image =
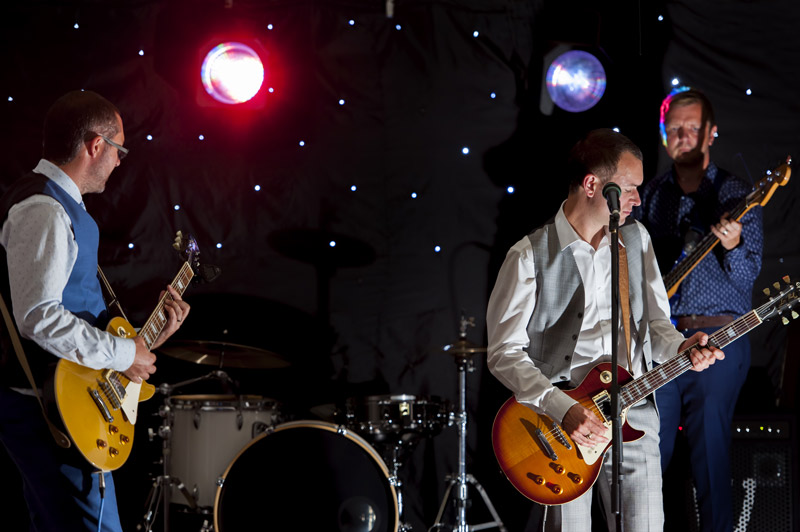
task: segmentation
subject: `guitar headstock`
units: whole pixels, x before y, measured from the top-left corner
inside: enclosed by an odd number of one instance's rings
[[[178,252],[182,259],[190,265],[196,275],[200,266],[199,258],[200,254],[199,247],[195,239],[190,235],[184,235],[181,231],[177,231],[175,239],[172,247]]]
[[[786,163],[766,172],[764,177],[756,184],[753,190],[747,197],[747,204],[750,206],[760,205],[765,206],[772,196],[778,186],[785,186],[789,181],[791,174],[791,156],[787,156]]]
[[[797,319],[800,314],[791,308],[800,300],[800,282],[792,282],[788,275],[782,278],[783,284],[783,288],[780,282],[775,282],[772,286],[778,292],[774,295],[769,287],[764,289],[764,293],[770,298],[768,302],[757,309],[757,313],[760,319],[764,321],[779,314],[785,326],[791,321],[783,314],[788,311],[793,319]]]

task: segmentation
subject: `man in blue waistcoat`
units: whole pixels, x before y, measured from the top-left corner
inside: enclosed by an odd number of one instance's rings
[[[155,355],[149,351],[143,338],[124,339],[104,331],[107,314],[97,270],[99,228],[83,206],[82,195],[103,192],[110,175],[127,153],[121,116],[116,107],[103,97],[90,91],[73,91],[59,98],[48,111],[44,126],[43,157],[32,172],[15,182],[0,199],[0,270],[0,291],[10,309],[37,387],[41,389],[53,365],[60,357],[94,369],[108,368],[119,371],[137,383],[155,373]],[[99,473],[75,450],[58,447],[50,432],[33,389],[22,370],[3,322],[3,364],[0,370],[0,439],[21,473],[33,531],[97,531],[122,532],[111,474],[103,474],[104,491]],[[173,298],[164,304],[169,320],[152,348],[159,346],[177,330],[190,308],[172,287],[166,287]]]

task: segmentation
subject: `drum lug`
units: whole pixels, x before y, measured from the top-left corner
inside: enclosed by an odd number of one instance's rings
[[[341,435],[347,435],[347,428],[343,425],[338,425],[336,429],[337,433]]]

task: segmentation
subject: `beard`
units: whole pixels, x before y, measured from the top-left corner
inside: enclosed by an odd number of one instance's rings
[[[691,150],[680,154],[673,159],[675,166],[683,168],[693,168],[702,167],[704,160],[704,156],[699,141],[697,146]]]

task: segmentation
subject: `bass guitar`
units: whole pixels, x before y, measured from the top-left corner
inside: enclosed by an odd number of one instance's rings
[[[576,444],[556,422],[517,402],[513,397],[506,401],[497,414],[493,425],[492,436],[494,452],[501,468],[509,480],[520,493],[537,503],[545,505],[560,505],[576,499],[588,491],[597,479],[606,451],[611,447],[612,419],[610,388],[613,376],[611,363],[601,363],[593,367],[578,387],[565,393],[595,414],[606,426],[607,445],[589,448]],[[634,380],[624,368],[617,366],[617,373],[620,390],[619,402],[623,426],[622,433],[623,441],[634,441],[645,434],[629,426],[625,419],[628,409],[664,385],[693,367],[689,354],[693,346]],[[743,336],[769,318],[790,310],[792,317],[797,318],[798,314],[790,309],[800,298],[800,282],[791,283],[788,277],[784,277],[785,286],[781,291],[779,283],[774,283],[779,292],[762,306],[749,312],[709,336],[709,344],[721,348]],[[783,317],[784,324],[788,323],[788,318]]]
[[[93,465],[101,471],[113,471],[122,466],[130,456],[139,402],[151,398],[155,391],[154,386],[146,382],[135,383],[120,372],[108,369],[95,370],[62,358],[56,366],[53,382],[55,404],[67,433],[80,453]],[[197,271],[199,252],[197,244],[191,236],[184,237],[179,230],[173,245],[185,261],[170,286],[182,295]],[[156,308],[139,332],[149,349],[159,336],[168,320],[164,305],[172,297],[166,291],[159,301]],[[124,318],[116,317],[109,321],[106,331],[118,337],[133,338],[137,336],[137,332]]]
[[[755,185],[753,189],[736,207],[729,215],[732,220],[739,221],[749,210],[758,205],[765,206],[771,198],[778,186],[785,186],[789,181],[791,174],[791,157],[787,157],[787,162],[771,171],[767,171],[766,175]],[[675,294],[681,282],[719,242],[718,238],[709,232],[696,245],[691,252],[680,258],[669,272],[662,277],[670,298]]]

